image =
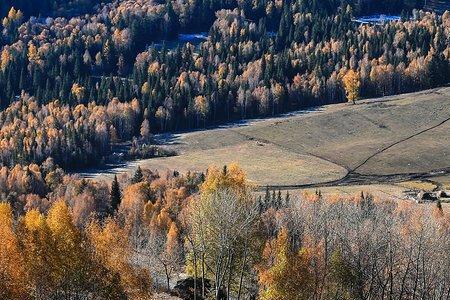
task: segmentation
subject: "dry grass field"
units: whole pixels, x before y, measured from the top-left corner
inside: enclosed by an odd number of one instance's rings
[[[429,179],[436,183],[441,187],[446,190],[450,190],[450,175],[443,175],[439,176],[436,176]]]
[[[380,99],[368,100],[355,105],[338,105],[327,107],[320,113],[314,113],[296,118],[287,118],[279,122],[268,124],[259,124],[239,129],[241,133],[259,139],[263,139],[299,153],[308,153],[322,157],[350,170],[365,174],[421,173],[450,166],[449,159],[450,134],[448,130],[449,121],[431,130],[435,126],[450,118],[450,88],[443,89]]]
[[[178,151],[179,155],[175,157],[151,159],[132,162],[120,169],[81,175],[99,179],[110,179],[115,172],[131,171],[138,165],[161,171],[168,169],[203,171],[211,164],[221,165],[232,162],[237,162],[247,171],[249,178],[259,185],[286,186],[297,186],[330,183],[350,176],[376,178],[383,184],[383,176],[400,175],[398,181],[406,181],[411,174],[424,174],[450,168],[450,87],[414,93],[361,101],[355,105],[343,104],[325,106],[311,111],[295,113],[276,118],[249,121],[232,124],[218,128],[179,134],[167,134],[157,137],[161,142]],[[389,184],[389,176],[385,181]]]
[[[183,155],[174,157],[146,160],[142,162],[141,167],[162,170],[172,170],[176,169],[182,172],[190,170],[205,170],[211,165],[219,166],[235,162],[244,167],[250,178],[256,185],[271,185],[275,182],[280,185],[320,183],[335,180],[342,177],[347,173],[345,169],[327,161],[312,156],[299,154],[285,150],[272,144],[265,144],[253,141],[245,141],[240,144],[221,148],[210,149],[188,152]]]
[[[407,181],[398,183],[397,186],[402,187],[406,189],[414,190],[433,191],[438,188],[438,185],[434,182],[428,181],[424,181],[414,180],[412,181]]]

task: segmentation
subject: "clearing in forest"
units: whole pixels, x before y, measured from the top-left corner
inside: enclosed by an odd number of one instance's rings
[[[179,155],[175,157],[142,160],[129,163],[123,168],[116,170],[102,171],[81,175],[108,180],[114,172],[132,171],[137,165],[161,171],[169,169],[203,171],[211,164],[221,165],[232,162],[238,162],[248,173],[249,178],[259,185],[294,187],[344,184],[348,181],[363,183],[398,181],[427,175],[433,172],[446,172],[450,166],[450,88],[446,87],[420,92],[360,101],[356,105],[346,104],[329,105],[305,112],[293,113],[281,117],[241,122],[213,129],[184,133],[159,135],[159,139],[170,147],[178,151]]]

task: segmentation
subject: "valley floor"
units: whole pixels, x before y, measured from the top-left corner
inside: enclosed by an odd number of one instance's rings
[[[267,185],[283,189],[293,189],[314,188],[330,186],[354,186],[371,184],[386,185],[412,180],[421,181],[447,174],[450,170],[450,86],[420,92],[359,101],[356,105],[346,104],[329,105],[306,111],[297,112],[274,118],[242,121],[212,129],[190,132],[159,135],[157,139],[167,147],[176,150],[180,155],[173,157],[141,160],[125,163],[122,167],[105,170],[93,170],[80,174],[84,177],[97,179],[110,180],[114,174],[133,171],[138,165],[162,172],[175,169],[182,172],[190,171],[205,171],[209,165],[222,165],[235,162],[241,165],[255,185],[263,187]]]

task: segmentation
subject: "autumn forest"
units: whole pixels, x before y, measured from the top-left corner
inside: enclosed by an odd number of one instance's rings
[[[407,0],[384,1],[366,0],[197,0],[193,1],[99,0],[0,0],[0,202],[0,299],[162,299],[162,295],[190,299],[442,299],[450,298],[450,216],[440,205],[424,206],[377,197],[364,192],[353,195],[322,195],[320,190],[293,195],[289,191],[255,186],[239,165],[212,166],[202,172],[159,171],[138,167],[134,173],[115,176],[112,182],[83,179],[75,171],[87,167],[99,167],[117,158],[117,149],[126,149],[123,160],[177,155],[161,146],[155,135],[212,127],[245,119],[271,117],[328,104],[357,103],[360,99],[393,95],[444,86],[450,83],[450,13],[425,10],[423,1]],[[357,22],[358,17],[373,14],[399,15],[399,20],[374,24]],[[201,32],[201,42],[179,42],[180,35],[196,35]]]

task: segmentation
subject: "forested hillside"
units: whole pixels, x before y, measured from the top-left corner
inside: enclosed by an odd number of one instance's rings
[[[90,109],[99,105],[108,106],[112,101],[129,102],[136,99],[141,109],[129,126],[133,129],[130,134],[119,136],[119,140],[127,140],[138,135],[142,121],[146,120],[150,133],[190,129],[238,119],[273,115],[303,108],[355,99],[413,91],[442,85],[448,82],[450,51],[450,16],[448,12],[441,15],[410,10],[414,7],[420,7],[420,3],[399,1],[389,8],[403,12],[403,20],[376,25],[355,23],[353,19],[356,15],[377,10],[376,1],[257,1],[209,1],[156,3],[142,0],[123,0],[99,5],[90,13],[72,17],[29,17],[19,9],[11,8],[3,21],[1,44],[0,83],[0,107],[4,110],[28,102],[23,98],[34,97],[37,112],[56,100],[72,112],[81,104]],[[208,39],[199,45],[180,43],[178,47],[167,48],[164,41],[176,39],[179,33],[209,31]],[[20,145],[15,149],[26,162],[32,162],[30,151]],[[56,160],[66,167],[78,156],[77,151],[68,151],[70,157]],[[112,120],[107,120],[106,132],[109,137],[119,130]],[[91,141],[74,131],[78,147]],[[41,121],[33,125],[26,119],[23,126],[43,127]],[[57,10],[64,3],[52,2],[50,10]],[[5,135],[2,142],[15,145],[10,136]],[[66,131],[61,123],[55,127],[61,133]],[[110,149],[102,146],[99,157]]]
[[[13,7],[22,11],[23,14],[27,17],[33,16],[37,17],[39,16],[43,17],[52,16],[69,16],[92,12],[93,7],[105,1],[95,0],[73,0],[69,1],[65,0],[2,0],[0,3],[0,16],[2,17],[6,16],[9,10]]]

